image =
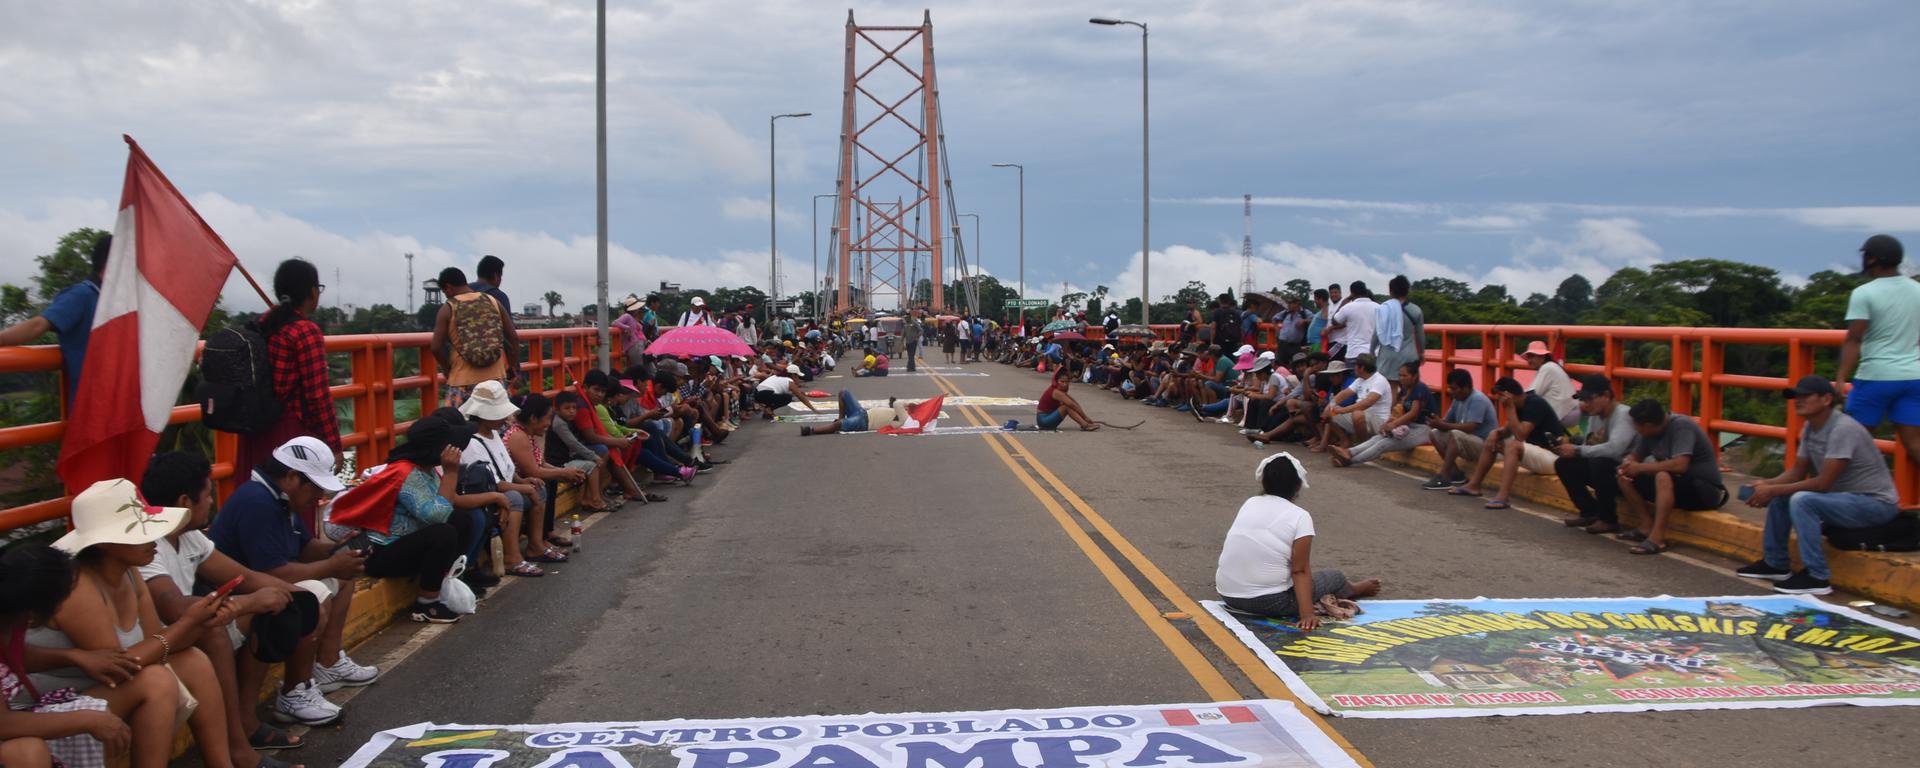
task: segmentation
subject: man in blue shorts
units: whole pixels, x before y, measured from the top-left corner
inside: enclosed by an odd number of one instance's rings
[[[838,403],[839,417],[825,425],[802,425],[801,436],[830,434],[841,432],[866,432],[872,426],[882,426],[890,424],[897,424],[899,412],[894,406],[894,398],[889,398],[887,406],[870,409],[864,408],[853,393],[844,389],[839,392]]]
[[[1851,292],[1846,316],[1847,328],[1834,388],[1848,392],[1846,412],[1870,431],[1890,417],[1909,457],[1920,458],[1920,283],[1901,274],[1904,247],[1896,238],[1882,234],[1869,238],[1861,248],[1862,268],[1870,280]],[[1851,390],[1846,389],[1848,378],[1854,378]]]

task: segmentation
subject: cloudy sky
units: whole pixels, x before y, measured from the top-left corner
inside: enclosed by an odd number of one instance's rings
[[[861,23],[912,25],[931,6],[950,167],[959,209],[981,214],[983,267],[1011,282],[1016,273],[1016,176],[991,162],[1025,163],[1029,293],[1058,296],[1060,284],[1139,292],[1139,51],[1137,30],[1087,25],[1089,15],[1132,17],[1152,24],[1153,294],[1199,278],[1218,291],[1237,283],[1242,194],[1253,194],[1257,283],[1435,275],[1543,292],[1576,271],[1598,281],[1619,267],[1702,256],[1757,262],[1796,276],[1851,262],[1862,238],[1878,230],[1920,237],[1920,103],[1911,93],[1920,65],[1920,5],[1907,0],[1577,0],[1265,0],[1253,2],[927,2],[859,2]],[[126,156],[119,134],[134,135],[250,267],[265,278],[279,259],[299,255],[321,264],[331,301],[405,303],[403,252],[417,253],[416,277],[493,252],[509,260],[507,287],[521,303],[550,288],[578,307],[594,293],[593,3],[588,0],[205,0],[170,2],[0,2],[0,281],[21,282],[59,234],[78,226],[110,227]],[[609,1],[612,290],[641,291],[663,279],[693,287],[767,282],[767,115],[811,110],[817,117],[780,122],[780,239],[786,287],[810,281],[811,195],[833,191],[846,6],[785,0]]]

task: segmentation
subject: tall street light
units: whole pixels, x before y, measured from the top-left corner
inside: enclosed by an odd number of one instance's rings
[[[1017,169],[1019,176],[1019,212],[1018,216],[1019,246],[1018,293],[1020,300],[1024,301],[1024,165],[1013,163],[993,163],[992,167],[1003,168],[1011,167]],[[1021,325],[1023,328],[1026,308],[1023,304],[1020,308],[1021,316]]]
[[[1089,20],[1091,24],[1107,26],[1131,25],[1141,29],[1142,63],[1142,213],[1142,286],[1141,290],[1142,312],[1140,322],[1145,325],[1148,321],[1150,301],[1148,287],[1150,251],[1149,243],[1150,221],[1150,183],[1148,139],[1148,27],[1145,23],[1107,18],[1094,18]]]
[[[975,228],[974,251],[973,258],[976,274],[980,268],[983,251],[980,239],[980,216],[976,213],[962,213],[957,216],[963,218],[970,217],[974,219]],[[960,285],[959,264],[956,260],[955,267],[956,271],[955,282],[956,287]],[[978,305],[970,305],[972,315],[978,313]],[[956,294],[954,304],[958,305],[963,303],[960,296]]]
[[[774,115],[770,117],[769,122],[770,254],[770,278],[769,299],[766,311],[766,321],[770,326],[773,321],[773,307],[778,298],[777,219],[777,172],[775,164],[775,127],[778,120],[784,118],[798,118],[810,116],[811,112],[800,112]]]
[[[812,290],[815,295],[812,310],[813,317],[817,320],[821,313],[821,299],[822,289],[818,269],[818,202],[824,198],[837,198],[837,193],[813,195],[812,202],[813,230],[812,229],[813,265]]]
[[[596,48],[596,194],[597,200],[596,223],[597,227],[596,260],[597,287],[596,292],[596,323],[598,330],[598,364],[601,370],[610,370],[610,329],[608,311],[608,209],[607,164],[606,77],[606,0],[598,0],[597,5]],[[536,371],[536,384],[544,383],[544,372]]]

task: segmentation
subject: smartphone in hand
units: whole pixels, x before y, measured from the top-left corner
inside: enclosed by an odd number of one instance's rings
[[[236,576],[236,577],[217,588],[212,594],[217,598],[225,598],[244,581],[244,576]]]

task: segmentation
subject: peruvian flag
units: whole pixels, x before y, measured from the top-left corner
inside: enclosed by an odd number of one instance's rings
[[[944,401],[944,394],[931,399],[907,407],[903,423],[897,427],[890,425],[880,427],[877,432],[884,434],[916,434],[935,427]]]
[[[1161,714],[1169,726],[1191,726],[1205,724],[1238,723],[1248,723],[1257,722],[1257,717],[1250,708],[1243,706],[1214,707],[1162,710]]]
[[[175,404],[195,353],[198,337],[237,258],[130,137],[124,137],[130,149],[122,196],[82,372],[56,467],[70,493],[77,493],[99,480],[118,478],[139,479]]]

